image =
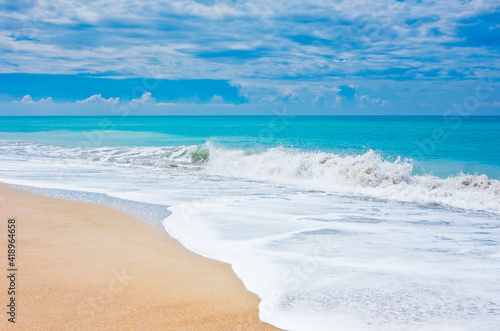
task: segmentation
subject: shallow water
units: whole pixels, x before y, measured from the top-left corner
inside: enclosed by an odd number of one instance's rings
[[[3,118],[0,136],[0,181],[50,189],[51,195],[114,204],[137,216],[157,223],[162,217],[165,229],[188,248],[202,255],[230,263],[247,288],[260,296],[260,319],[279,327],[293,330],[494,330],[500,323],[500,207],[498,173],[498,121],[471,120],[464,132],[453,131],[437,119],[418,118],[368,119],[300,119],[267,138],[259,130],[272,128],[269,118],[147,118],[127,119],[110,130],[94,130],[102,119],[95,118],[61,119],[15,119],[13,123]],[[409,160],[414,149],[411,139],[425,139],[427,133],[440,124],[449,132],[450,140],[436,148],[434,153]],[[415,168],[428,167],[424,172]],[[481,131],[480,137],[471,133]]]

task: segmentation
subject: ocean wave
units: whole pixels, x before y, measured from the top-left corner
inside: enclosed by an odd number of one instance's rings
[[[260,153],[249,153],[242,150],[229,150],[208,144],[210,152],[209,161],[206,166],[206,171],[210,174],[256,180],[269,181],[286,184],[295,184],[305,189],[332,192],[367,195],[372,197],[413,203],[449,206],[456,208],[500,213],[500,181],[491,179],[484,175],[459,174],[445,179],[430,175],[412,175],[413,161],[399,157],[394,160],[385,159],[379,154],[372,150],[360,155],[343,155],[321,152],[308,152],[277,147]]]
[[[57,146],[52,146],[36,143],[30,143],[18,141],[0,141],[0,153],[17,157],[34,158],[51,158],[74,159],[86,160],[92,162],[109,163],[121,165],[135,166],[139,166],[151,168],[169,168],[200,169],[200,165],[208,159],[208,148],[204,145],[171,146],[163,147],[130,147],[126,146],[120,147],[84,147],[72,148]]]
[[[307,190],[317,190],[335,193],[354,194],[397,201],[437,206],[443,206],[478,211],[500,213],[500,182],[483,175],[461,173],[447,178],[441,178],[430,175],[413,175],[413,160],[403,158],[387,159],[372,150],[358,155],[345,155],[323,152],[314,152],[278,147],[252,153],[241,149],[227,149],[208,142],[201,145],[195,145],[160,147],[118,147],[72,148],[22,142],[0,141],[0,154],[26,159],[41,158],[52,158],[75,159],[125,166],[165,169],[174,169],[202,171],[206,174],[250,180],[265,181],[282,184],[291,184]]]

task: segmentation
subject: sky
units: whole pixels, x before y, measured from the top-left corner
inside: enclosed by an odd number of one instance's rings
[[[379,115],[430,115],[449,116],[500,115],[500,2],[496,0],[443,0],[439,1],[367,0],[332,1],[322,0],[281,1],[259,0],[204,0],[140,1],[0,0],[0,115],[124,115],[202,114]]]

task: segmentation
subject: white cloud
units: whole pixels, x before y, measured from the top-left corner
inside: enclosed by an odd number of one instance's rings
[[[25,3],[27,10],[4,11],[0,17],[14,21],[11,26],[28,24],[30,38],[22,39],[26,32],[0,30],[0,71],[5,72],[16,72],[72,74],[79,72],[103,73],[114,72],[135,77],[148,77],[174,79],[220,79],[242,82],[242,87],[251,93],[247,100],[263,103],[282,100],[297,103],[305,101],[318,105],[332,105],[342,102],[336,94],[341,91],[337,88],[325,89],[317,93],[311,89],[314,84],[345,84],[353,77],[361,77],[356,86],[363,86],[368,95],[386,95],[375,81],[402,75],[410,82],[412,77],[426,78],[418,71],[444,73],[454,68],[472,68],[466,72],[467,76],[477,76],[479,68],[492,68],[492,78],[500,78],[500,67],[496,61],[498,50],[493,47],[478,47],[477,42],[466,44],[467,38],[458,34],[466,19],[497,10],[499,0],[483,0],[459,1],[453,0],[408,2],[367,0],[342,0],[330,2],[321,0],[291,0],[287,2],[260,0],[143,0],[104,1],[63,0],[55,2],[39,1]],[[119,98],[105,99],[97,95],[78,102],[102,104],[120,102]],[[363,105],[385,105],[385,100],[366,98],[362,100],[355,98]],[[141,96],[131,101],[132,104],[154,103],[154,98]],[[267,80],[267,87],[247,88],[244,83],[256,85],[262,80]],[[294,87],[282,89],[283,84],[308,84],[304,90]],[[292,91],[301,95],[280,96],[279,89]],[[92,24],[90,29],[72,29],[79,24]],[[412,102],[418,105],[422,101],[413,96]],[[400,101],[391,97],[391,107]],[[168,34],[164,30],[165,25],[173,28]],[[440,97],[437,91],[437,96],[430,95],[426,100]],[[394,69],[395,74],[387,74],[387,69]],[[124,22],[117,26],[109,22]],[[102,38],[93,38],[97,32]],[[413,68],[404,74],[404,68]]]
[[[319,101],[323,99],[323,94],[321,93],[317,93],[315,97],[312,101],[312,103],[316,103],[321,102]]]
[[[114,97],[116,98],[111,97],[107,99],[103,98],[100,94],[95,94],[83,100],[79,100],[75,103],[82,104],[92,103],[99,104],[105,104],[112,105],[120,103],[121,101],[119,97]],[[129,103],[130,105],[135,106],[142,104],[156,104],[156,100],[152,96],[152,92],[145,91],[140,98],[132,99]]]
[[[283,90],[285,91],[281,91],[281,99],[286,102],[297,103],[304,103],[304,101],[299,93],[296,92],[291,90]]]
[[[482,108],[500,108],[500,102],[498,101],[494,101],[492,102],[479,102],[473,107]]]
[[[223,104],[224,102],[224,98],[223,100],[222,96],[218,95],[213,95],[209,102],[209,103],[214,104]]]
[[[271,103],[275,101],[276,99],[276,97],[274,96],[270,96],[268,97],[263,97],[258,101],[261,103]]]
[[[101,96],[101,94],[95,94],[84,100],[79,100],[75,103],[81,104],[86,103],[90,103],[109,104],[114,104],[119,102],[120,100],[120,98],[116,97],[117,98],[112,98],[106,99]]]
[[[132,99],[130,102],[130,104],[154,104],[155,102],[155,98],[152,97],[152,93],[147,91],[145,91],[141,97],[137,99]]]
[[[312,88],[308,88],[304,90],[313,92],[311,98],[313,97],[315,98],[311,100],[312,104],[321,105],[329,107],[335,107],[341,101],[342,97],[337,95],[340,89],[336,87],[329,87],[322,85]]]
[[[34,102],[31,96],[29,95],[25,95],[20,102],[23,103],[34,103]]]
[[[454,61],[477,61],[477,49],[461,50],[458,60],[456,49],[437,47],[440,42],[458,42],[456,27],[460,19],[491,11],[496,7],[496,0],[475,0],[465,3],[447,0],[414,4],[392,1],[387,2],[360,0],[327,2],[318,0],[292,0],[286,4],[264,0],[244,1],[195,1],[191,0],[149,1],[124,0],[118,3],[102,1],[75,1],[63,0],[55,3],[36,1],[25,13],[8,12],[4,15],[24,23],[32,16],[39,20],[59,24],[56,31],[43,31],[50,28],[35,26],[35,37],[41,37],[39,41],[19,40],[9,37],[10,31],[0,38],[0,46],[22,52],[22,56],[5,55],[5,63],[13,63],[26,72],[49,72],[68,73],[78,69],[94,68],[98,71],[122,71],[126,69],[134,75],[141,75],[148,66],[148,58],[154,58],[156,63],[163,63],[162,74],[177,78],[210,78],[239,79],[253,77],[347,74],[360,70],[382,70],[394,66],[392,55],[405,56],[400,52],[413,53],[413,58],[439,57],[443,66],[454,67]],[[129,22],[140,31],[146,27],[150,28],[163,19],[167,12],[195,20],[182,35],[188,37],[178,40],[174,32],[171,40],[161,31],[151,30],[151,38],[139,39],[122,30],[106,26],[107,37],[94,41],[91,47],[76,47],[66,42],[55,43],[58,34],[68,34],[64,24],[91,23],[98,27],[100,21],[116,21]],[[266,48],[271,55],[253,59],[245,66],[212,58],[196,58],[193,54],[203,53],[209,48],[220,52],[234,48],[235,40],[248,45],[249,49]],[[293,21],[293,16],[322,17],[329,12],[333,23],[316,22],[312,31],[310,24]],[[295,33],[319,38],[316,44],[295,42],[286,37],[293,27]],[[70,31],[77,40],[83,40],[96,31],[83,29],[82,31]],[[426,62],[407,60],[406,67],[424,66]],[[338,17],[351,23],[348,27],[334,23]],[[360,56],[375,56],[375,61],[359,60]],[[242,21],[218,21],[236,16]],[[325,59],[325,54],[337,54],[339,58]],[[321,43],[321,39],[335,41],[335,47],[330,43]],[[113,61],[118,52],[121,56],[121,61]],[[489,64],[488,50],[482,50]],[[167,15],[168,20],[175,26],[175,20]],[[50,42],[43,35],[54,35]],[[210,41],[210,47],[205,48],[207,37]],[[179,22],[178,28],[183,29],[184,25]],[[407,21],[418,22],[411,25]]]
[[[170,4],[177,13],[183,15],[191,15],[203,17],[211,19],[222,19],[226,17],[231,17],[246,16],[246,13],[231,5],[222,3],[218,3],[213,5],[208,5],[202,4],[198,2],[192,1],[175,1]]]
[[[44,98],[42,98],[38,101],[34,101],[30,95],[28,95],[30,94],[26,95],[19,101],[14,101],[11,103],[19,103],[28,104],[47,103],[53,103],[52,97]]]
[[[368,105],[375,106],[380,106],[382,107],[386,105],[387,101],[379,98],[377,99],[373,99],[367,96],[368,95],[364,95],[360,97],[360,106],[364,106]]]

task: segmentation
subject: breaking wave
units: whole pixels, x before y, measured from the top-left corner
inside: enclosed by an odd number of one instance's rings
[[[491,179],[484,175],[459,174],[448,178],[441,178],[430,175],[412,175],[413,165],[412,160],[404,160],[399,157],[394,160],[385,159],[372,150],[360,155],[343,155],[321,152],[307,152],[282,148],[273,148],[260,153],[249,153],[242,150],[229,150],[208,145],[210,152],[209,162],[206,166],[206,171],[211,174],[255,180],[269,181],[286,184],[294,184],[306,189],[342,193],[367,195],[372,197],[413,203],[449,206],[464,209],[500,213],[500,181]]]
[[[303,189],[330,192],[362,195],[377,198],[429,205],[451,207],[470,210],[500,213],[500,181],[489,178],[485,175],[475,175],[461,173],[447,178],[441,178],[430,175],[413,175],[413,164],[411,160],[399,158],[390,160],[371,150],[361,155],[344,155],[322,152],[312,152],[278,147],[252,153],[244,150],[222,148],[209,142],[201,145],[194,145],[170,147],[123,147],[67,148],[22,142],[0,141],[0,152],[3,156],[12,155],[30,160],[34,158],[50,158],[77,159],[115,165],[164,169],[176,168],[176,169],[201,171],[211,175],[295,185]]]
[[[155,168],[179,168],[197,170],[201,169],[201,164],[207,160],[209,154],[207,145],[198,145],[163,147],[88,147],[71,148],[56,146],[52,146],[22,142],[0,141],[0,152],[4,155],[12,155],[16,157],[23,157],[31,159],[34,157],[44,159],[48,158],[67,159],[85,160],[90,162],[111,163],[121,165]]]

